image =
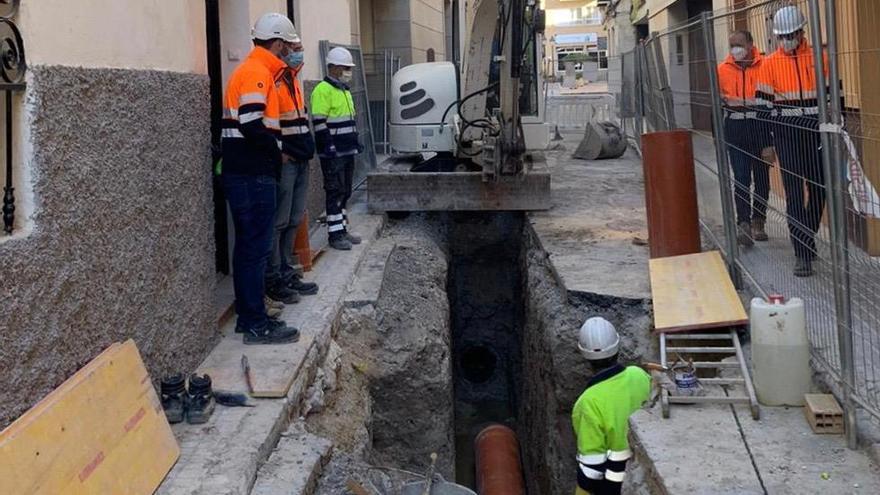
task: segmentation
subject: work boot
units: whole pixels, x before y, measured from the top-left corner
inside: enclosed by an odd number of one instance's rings
[[[753,219],[751,223],[751,228],[752,238],[756,241],[763,242],[768,241],[769,237],[765,230],[765,219]]]
[[[810,259],[806,258],[797,258],[797,259],[793,273],[795,277],[808,277],[813,275],[812,263]]]
[[[250,329],[244,333],[243,342],[245,345],[274,344],[283,344],[297,342],[299,339],[299,330],[293,327],[290,327],[283,323],[268,322],[260,327]]]
[[[738,224],[737,239],[739,244],[748,247],[753,246],[754,242],[750,235],[751,229],[751,225],[747,222],[741,222]]]
[[[282,284],[274,284],[266,290],[266,295],[270,298],[276,301],[279,301],[285,304],[294,304],[299,302],[300,298],[297,292],[290,289],[286,286]]]
[[[215,408],[215,404],[213,396],[212,383],[210,376],[206,374],[201,377],[194,374],[189,377],[189,385],[187,393],[187,422],[190,424],[203,424],[208,421]]]
[[[184,376],[180,374],[175,374],[162,379],[160,386],[161,403],[167,419],[169,423],[173,424],[182,422],[185,414],[185,397],[186,393]]]
[[[330,238],[329,243],[330,247],[337,250],[347,251],[352,249],[352,243],[346,238],[342,236],[338,236],[340,237]]]
[[[285,305],[282,302],[274,300],[267,296],[264,296],[264,305],[267,309],[271,308],[274,309],[283,310]]]
[[[353,245],[358,245],[362,243],[362,240],[360,236],[355,235],[348,231],[347,230],[344,234],[345,238],[346,239]]]
[[[291,280],[287,287],[295,291],[301,295],[313,295],[317,294],[318,290],[318,286],[316,283],[308,282],[303,281],[300,277],[294,276]]]
[[[264,304],[266,311],[267,316],[273,319],[277,319],[282,313],[284,305],[282,303],[272,304],[276,302],[267,297],[264,297]],[[280,304],[280,308],[278,307]]]

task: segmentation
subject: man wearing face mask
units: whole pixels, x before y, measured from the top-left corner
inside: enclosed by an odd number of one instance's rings
[[[800,277],[813,275],[812,263],[817,253],[815,239],[825,205],[825,180],[822,168],[818,119],[817,86],[826,82],[816,80],[815,63],[812,49],[805,37],[806,18],[796,6],[784,6],[774,14],[773,32],[779,39],[779,49],[766,58],[758,86],[758,96],[768,101],[772,107],[773,134],[780,163],[786,200],[786,211],[790,237],[796,257],[794,275]],[[826,79],[827,75],[827,63],[823,63]]]
[[[749,31],[736,31],[729,36],[730,53],[724,62],[718,65],[718,79],[724,106],[725,139],[729,147],[730,160],[735,182],[735,201],[739,243],[748,246],[753,245],[753,240],[766,241],[768,237],[764,229],[769,191],[769,166],[761,160],[762,149],[771,145],[770,130],[767,121],[769,115],[760,99],[755,97],[760,72],[763,68],[763,57],[753,44],[753,37]],[[754,198],[751,194],[754,186]]]
[[[359,244],[362,240],[348,231],[346,205],[352,193],[354,165],[355,156],[362,151],[358,138],[355,108],[350,89],[354,64],[351,53],[343,47],[336,47],[329,51],[326,59],[327,65],[327,77],[316,86],[311,95],[312,121],[314,126],[315,140],[321,163],[326,197],[326,210],[330,247],[340,250],[350,250],[353,244]]]
[[[308,111],[305,104],[304,95],[297,76],[303,64],[303,45],[296,35],[283,59],[287,67],[275,81],[279,97],[281,140],[283,161],[277,191],[277,203],[274,234],[272,240],[272,252],[266,272],[266,293],[270,299],[290,304],[297,302],[300,295],[316,295],[318,288],[316,284],[301,280],[301,272],[294,270],[292,258],[293,244],[297,229],[304,215],[309,179],[309,161],[314,155],[315,145],[309,127]]]
[[[283,57],[290,51],[289,45],[298,39],[292,22],[282,14],[273,13],[262,16],[256,23],[252,31],[254,47],[248,57],[231,75],[224,98],[224,113],[222,127],[223,168],[221,178],[235,228],[235,241],[233,258],[235,305],[237,315],[236,332],[243,333],[244,344],[280,344],[298,341],[298,329],[268,318],[264,301],[264,277],[269,256],[275,216],[277,180],[282,163],[279,95],[274,82],[286,67]]]

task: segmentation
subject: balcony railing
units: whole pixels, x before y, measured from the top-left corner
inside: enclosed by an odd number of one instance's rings
[[[14,228],[15,216],[15,204],[13,172],[13,103],[12,92],[25,90],[24,77],[26,69],[25,55],[22,38],[18,29],[13,20],[19,5],[19,1],[2,1],[0,5],[0,38],[3,42],[0,46],[0,91],[5,92],[5,160],[5,184],[3,190],[3,204],[2,208],[4,229],[5,234],[11,234]]]
[[[598,26],[602,25],[602,20],[601,16],[597,17],[585,18],[563,21],[556,21],[553,25],[557,27],[584,26]]]

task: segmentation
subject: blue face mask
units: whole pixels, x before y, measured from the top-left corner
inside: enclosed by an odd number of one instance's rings
[[[287,55],[283,59],[286,64],[291,68],[296,68],[303,64],[304,56],[304,52],[300,51],[289,51]]]

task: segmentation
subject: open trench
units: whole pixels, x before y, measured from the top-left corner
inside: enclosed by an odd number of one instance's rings
[[[383,493],[395,493],[393,477],[408,478],[402,470],[423,474],[429,467],[431,453],[438,453],[437,470],[446,480],[475,488],[474,436],[489,423],[505,423],[517,432],[528,493],[533,495],[570,494],[575,485],[575,445],[570,422],[570,409],[589,378],[589,370],[576,349],[577,330],[586,317],[600,315],[615,323],[622,336],[622,360],[635,362],[651,354],[649,302],[588,294],[569,294],[562,288],[525,215],[517,213],[414,214],[404,219],[389,221],[381,237],[371,249],[383,252],[384,274],[376,301],[347,306],[336,339],[341,349],[334,390],[328,391],[321,407],[307,419],[308,429],[333,441],[336,449],[314,492],[320,494],[348,493],[346,483],[352,479]],[[630,467],[625,493],[652,493],[638,459]]]

